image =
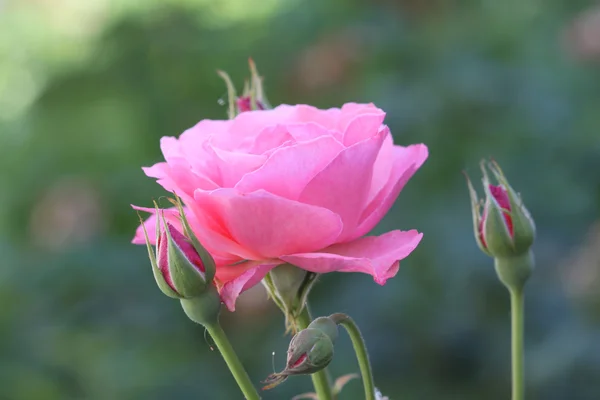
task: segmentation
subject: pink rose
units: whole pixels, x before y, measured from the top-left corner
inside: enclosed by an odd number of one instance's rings
[[[175,192],[186,203],[186,215],[199,240],[213,256],[217,265],[216,283],[225,304],[232,310],[240,293],[258,283],[275,266],[286,262],[312,272],[362,272],[372,275],[377,283],[383,284],[397,273],[400,260],[408,256],[421,240],[422,234],[415,230],[405,231],[395,230],[379,236],[364,237],[386,214],[406,183],[428,157],[426,145],[395,146],[388,127],[382,124],[386,113],[373,105],[348,103],[340,109],[321,110],[305,105],[281,105],[274,109],[243,112],[232,120],[203,120],[177,138],[162,137],[161,148],[166,160],[144,170],[168,191]],[[176,210],[165,210],[165,216],[177,229],[181,229]],[[155,238],[155,215],[144,222],[150,238]],[[140,226],[133,242],[139,244],[146,243]]]

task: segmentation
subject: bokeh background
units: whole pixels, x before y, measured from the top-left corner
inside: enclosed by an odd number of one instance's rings
[[[0,400],[241,399],[230,374],[201,327],[190,324],[178,306],[156,289],[144,247],[129,244],[138,219],[128,204],[147,204],[165,192],[139,168],[160,161],[159,137],[178,134],[203,118],[226,118],[225,87],[214,70],[226,69],[240,87],[247,74],[247,57],[256,60],[272,103],[307,103],[326,108],[350,101],[373,102],[385,110],[397,144],[427,143],[431,158],[406,187],[391,212],[375,231],[416,228],[426,234],[421,245],[402,265],[397,277],[381,288],[367,275],[332,274],[321,279],[311,295],[315,315],[347,311],[358,321],[369,346],[378,387],[392,399],[509,399],[509,314],[507,293],[497,280],[491,262],[475,245],[463,168],[478,180],[478,160],[491,156],[498,160],[534,215],[539,232],[535,248],[539,265],[528,287],[526,332],[528,399],[600,400],[600,73],[600,15],[592,1],[526,0],[395,0],[213,0],[0,0]],[[256,384],[284,363],[288,339],[283,336],[283,318],[260,287],[242,296],[238,313],[222,315],[225,327]],[[349,339],[342,333],[331,368],[335,377],[358,371]],[[309,377],[298,377],[263,395],[265,399],[286,399],[311,389]],[[348,383],[340,399],[362,399],[361,382]]]

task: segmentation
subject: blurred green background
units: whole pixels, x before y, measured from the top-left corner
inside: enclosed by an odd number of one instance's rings
[[[475,245],[463,168],[478,180],[478,160],[493,155],[525,200],[540,231],[535,247],[539,265],[528,287],[526,313],[528,399],[600,400],[600,105],[600,21],[591,1],[527,0],[395,0],[261,0],[0,0],[0,400],[241,399],[229,372],[201,328],[189,322],[175,301],[170,301],[156,289],[144,247],[129,244],[138,219],[128,204],[147,205],[164,191],[139,168],[160,161],[159,137],[178,134],[203,118],[226,118],[225,87],[214,70],[226,69],[240,87],[247,74],[247,57],[256,60],[272,103],[307,103],[322,107],[338,106],[348,101],[373,102],[388,112],[387,120],[398,144],[424,142],[430,147],[430,158],[407,186],[390,213],[374,232],[415,228],[425,233],[421,246],[402,264],[398,276],[381,288],[367,275],[332,274],[322,279],[311,295],[315,315],[348,311],[360,325],[370,349],[377,386],[392,399],[509,399],[509,314],[507,293],[497,280],[491,262]],[[283,336],[283,318],[259,287],[242,296],[237,313],[223,315],[224,326],[256,384],[284,364],[288,338]],[[358,370],[348,336],[342,333],[331,368],[335,377]],[[264,395],[264,399],[286,399],[311,389],[309,377],[296,377]],[[360,381],[349,382],[340,399],[362,399]]]

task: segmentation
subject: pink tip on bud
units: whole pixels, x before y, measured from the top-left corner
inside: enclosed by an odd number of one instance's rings
[[[176,292],[180,294],[174,283],[172,275],[173,266],[169,263],[180,261],[169,257],[169,237],[173,245],[180,250],[181,254],[185,257],[185,262],[189,263],[192,267],[196,268],[201,277],[205,277],[205,268],[197,251],[187,238],[172,225],[166,221],[166,229],[163,227],[157,243],[157,264],[159,269],[168,285]],[[165,230],[168,229],[168,234]]]

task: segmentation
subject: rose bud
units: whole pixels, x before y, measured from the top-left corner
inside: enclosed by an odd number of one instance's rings
[[[227,88],[229,108],[228,113],[229,119],[233,119],[238,115],[243,112],[258,110],[265,110],[271,108],[265,94],[262,82],[263,78],[259,75],[253,60],[249,58],[249,66],[251,74],[250,81],[245,84],[242,96],[238,97],[236,91],[235,86],[227,73],[223,71],[216,71],[225,82]]]
[[[482,251],[496,260],[496,267],[503,283],[507,284],[506,279],[514,283],[523,284],[529,276],[533,267],[533,255],[530,249],[534,241],[535,235],[535,225],[520,196],[515,192],[506,179],[497,163],[492,162],[487,165],[497,181],[497,185],[491,184],[484,161],[481,165],[483,175],[483,187],[486,195],[482,214],[480,209],[482,205],[472,184],[467,178],[472,205],[475,238]],[[506,264],[510,265],[510,278],[499,271],[504,269]]]
[[[252,105],[252,99],[250,95],[246,95],[237,98],[236,103],[238,109],[238,113],[244,112],[251,111],[253,110]],[[256,101],[256,108],[254,109],[260,110],[264,110],[265,108],[261,101],[257,100]]]
[[[338,326],[336,322],[330,317],[318,317],[309,324],[307,328],[317,329],[327,335],[334,344],[339,334]]]
[[[156,253],[154,253],[144,228],[150,258],[155,278],[160,289],[169,297],[181,299],[188,299],[197,297],[203,294],[211,283],[214,276],[214,261],[208,252],[201,246],[191,230],[181,209],[180,214],[184,231],[189,235],[186,236],[165,220],[164,215],[157,207],[157,226]]]
[[[284,382],[289,376],[294,375],[312,374],[326,368],[333,358],[334,352],[334,345],[330,336],[320,329],[310,327],[298,332],[292,339],[289,346],[288,351],[286,367],[283,371],[271,375],[263,382],[267,384],[262,390],[268,390]],[[330,326],[325,329],[329,330]],[[328,319],[324,316],[323,319]]]

